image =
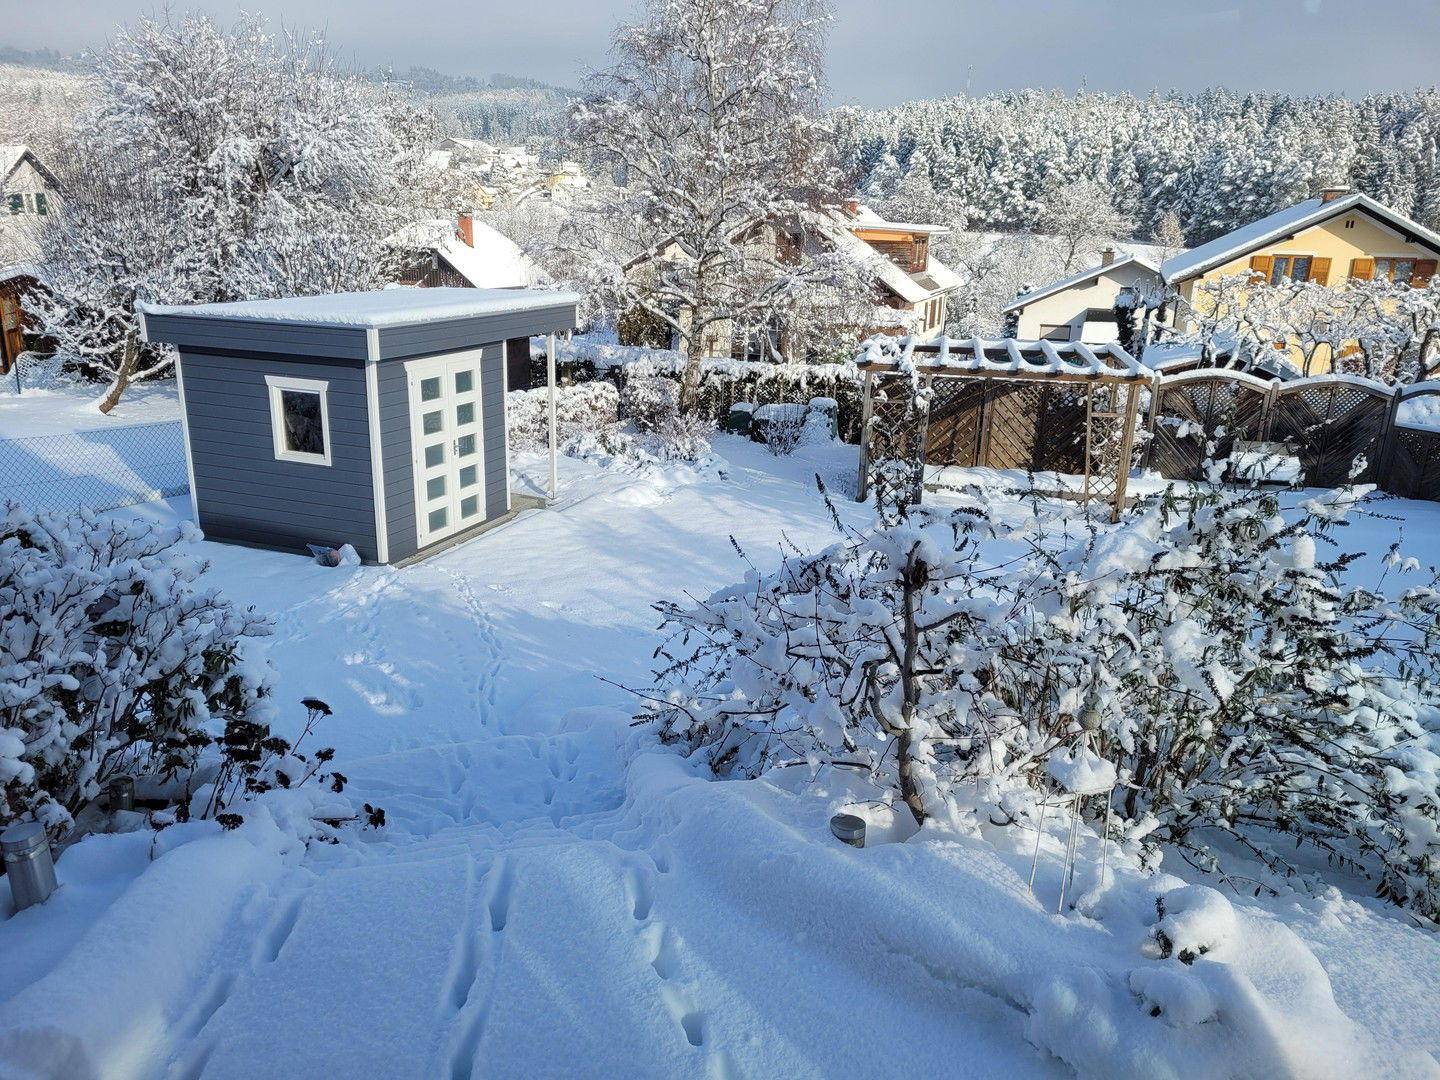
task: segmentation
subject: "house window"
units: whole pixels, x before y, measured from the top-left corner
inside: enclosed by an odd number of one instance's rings
[[[22,194],[18,193],[13,193],[8,196],[9,210],[12,215],[17,215],[23,213],[24,209],[24,199]]]
[[[1042,340],[1066,342],[1071,341],[1071,328],[1069,324],[1059,325],[1052,325],[1042,324],[1040,328]]]
[[[1302,255],[1278,255],[1273,258],[1269,284],[1277,285],[1284,281],[1304,282],[1309,279],[1311,267],[1311,257]]]
[[[1383,279],[1406,284],[1410,283],[1414,276],[1416,259],[1410,258],[1378,257],[1374,260],[1375,264],[1374,277],[1378,279]]]
[[[34,198],[35,204],[35,212],[39,215],[43,216],[48,214],[48,202],[47,195],[42,192],[35,194]]]
[[[331,444],[328,420],[328,381],[266,375],[270,401],[273,445],[276,459],[331,466]]]

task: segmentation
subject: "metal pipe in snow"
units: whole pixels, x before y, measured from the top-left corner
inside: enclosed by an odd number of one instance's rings
[[[556,341],[555,334],[551,333],[547,338],[547,373],[550,467],[549,496],[552,503],[558,498],[558,445],[557,430]]]

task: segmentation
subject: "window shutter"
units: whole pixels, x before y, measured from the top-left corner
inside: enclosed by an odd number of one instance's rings
[[[1332,259],[1327,257],[1314,257],[1311,262],[1308,281],[1317,283],[1323,286],[1328,285],[1328,281]]]
[[[1425,288],[1436,272],[1437,266],[1437,260],[1418,260],[1415,264],[1411,280],[1412,287],[1419,288]]]
[[[1374,279],[1375,271],[1375,260],[1371,258],[1356,258],[1351,260],[1349,278],[1355,281],[1369,281]]]
[[[1257,255],[1250,258],[1250,269],[1253,274],[1261,277],[1268,281],[1273,267],[1273,256]]]

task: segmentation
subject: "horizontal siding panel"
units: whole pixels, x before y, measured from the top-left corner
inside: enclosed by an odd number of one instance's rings
[[[233,422],[227,425],[223,416],[209,416],[191,412],[187,408],[186,417],[190,423],[190,445],[197,455],[205,451],[224,453],[237,452],[250,456],[263,456],[279,464],[294,464],[294,462],[278,462],[275,457],[275,437],[269,428],[269,418],[265,418],[265,431],[233,431]],[[358,430],[330,423],[330,458],[334,466],[343,468],[347,458],[363,452],[367,472],[370,467],[370,432],[362,428]]]
[[[364,361],[368,353],[364,328],[337,328],[295,324],[264,323],[248,320],[229,320],[158,315],[146,317],[146,325],[150,340],[173,343],[183,350],[188,346],[220,350],[226,349],[278,353],[296,352],[302,354]]]
[[[210,498],[218,500],[223,492],[237,497],[237,501],[249,505],[292,503],[299,499],[305,504],[338,508],[354,508],[363,504],[367,515],[372,494],[367,484],[330,482],[319,484],[290,479],[281,486],[246,475],[244,471],[229,471],[207,465],[203,473],[197,468],[196,487]]]
[[[353,507],[338,507],[307,501],[302,504],[283,499],[270,502],[255,501],[239,504],[236,499],[246,497],[246,493],[214,491],[200,501],[202,514],[207,510],[233,520],[247,522],[257,528],[264,529],[293,525],[311,532],[330,533],[373,538],[375,531],[373,517],[369,512],[356,514]]]
[[[225,503],[200,503],[202,524],[207,517],[231,525],[238,525],[260,532],[282,532],[297,536],[309,536],[311,541],[319,543],[328,538],[347,538],[353,543],[374,542],[373,523],[338,516],[320,511],[306,513],[280,512],[280,508],[271,516],[259,520],[250,514],[235,514]]]
[[[529,311],[432,322],[403,327],[383,328],[379,331],[381,360],[451,352],[484,344],[501,346],[506,338],[570,330],[577,325],[575,305],[558,305]]]

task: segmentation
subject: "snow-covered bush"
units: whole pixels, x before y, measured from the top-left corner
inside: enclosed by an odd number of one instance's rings
[[[698,385],[685,403],[686,409],[715,423],[723,423],[733,405],[743,402],[755,404],[807,401],[818,396],[835,400],[839,435],[848,442],[857,442],[863,407],[863,377],[854,363],[774,363],[707,357],[697,362]],[[587,379],[606,379],[622,387],[632,379],[659,376],[678,382],[686,361],[675,351],[619,346],[598,342],[579,340],[558,343],[560,369],[578,382]]]
[[[756,575],[701,602],[658,605],[671,631],[648,711],[664,740],[704,754],[717,773],[751,776],[796,760],[845,762],[897,791],[918,821],[976,811],[992,822],[1028,820],[1032,790],[1053,790],[1050,764],[1055,754],[1084,747],[1119,769],[1112,835],[1153,862],[1166,847],[1201,868],[1226,872],[1226,852],[1242,851],[1275,873],[1292,874],[1297,847],[1375,879],[1379,894],[1432,916],[1440,915],[1440,744],[1436,686],[1440,592],[1433,580],[1390,597],[1343,580],[1349,556],[1323,563],[1315,554],[1350,510],[1357,493],[1341,491],[1282,516],[1274,496],[1259,490],[1170,492],[1113,526],[1095,526],[1077,541],[1036,516],[1002,534],[981,503],[948,512],[914,507],[894,523],[845,537],[820,554],[792,556],[775,573]]]
[[[775,456],[790,456],[801,443],[805,435],[808,414],[806,407],[797,403],[778,403],[759,407],[755,412],[752,431],[756,432],[769,451]]]
[[[638,430],[645,432],[653,431],[680,413],[680,386],[678,382],[656,375],[637,374],[627,377],[620,394],[620,412],[622,416],[632,421]]]
[[[562,443],[582,432],[598,432],[615,424],[618,420],[619,392],[609,382],[590,382],[571,386],[556,387],[556,416],[557,436]],[[548,388],[509,392],[506,399],[506,412],[512,449],[535,450],[547,447],[549,436],[549,403]]]
[[[641,449],[646,453],[666,461],[696,461],[708,455],[715,424],[709,417],[681,411],[681,386],[677,381],[656,375],[634,375],[626,379],[620,395],[620,414],[631,422],[641,439]]]
[[[76,813],[117,773],[170,778],[193,768],[213,725],[253,720],[267,709],[268,668],[247,656],[250,640],[270,633],[269,625],[251,610],[239,610],[216,592],[196,587],[204,565],[181,549],[188,531],[137,520],[120,521],[83,512],[74,516],[34,514],[10,503],[0,524],[0,825],[19,818],[38,818],[57,837],[68,829]]]

